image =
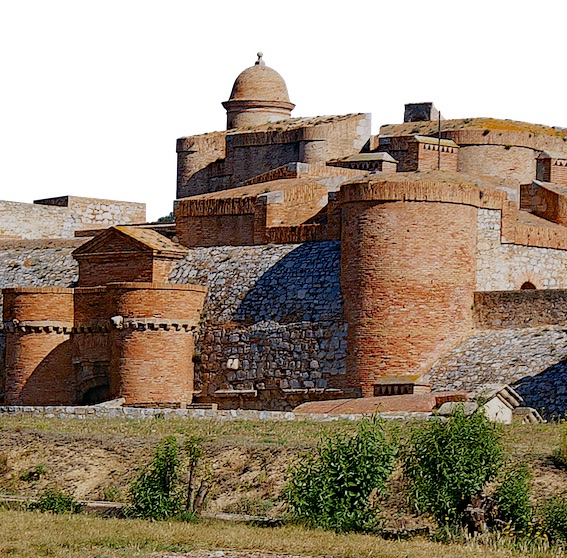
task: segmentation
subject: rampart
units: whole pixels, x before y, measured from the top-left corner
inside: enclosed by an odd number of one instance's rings
[[[285,120],[255,127],[251,130],[242,129],[177,139],[178,167],[177,198],[182,198],[240,186],[246,181],[292,162],[315,164],[347,156],[360,151],[370,138],[370,116],[365,114]]]
[[[120,397],[124,398],[126,404],[161,405],[191,404],[193,393],[193,330],[197,327],[206,291],[205,287],[135,282],[131,283],[111,283],[103,287],[79,288],[20,287],[4,289],[3,328],[6,338],[5,347],[4,399],[8,405],[38,404],[43,405],[89,403]]]
[[[83,229],[103,228],[118,224],[141,223],[145,222],[146,216],[145,204],[141,203],[127,202],[70,196],[37,200],[33,204],[16,202],[0,201],[0,238],[33,239],[73,238],[75,231]]]
[[[530,183],[536,177],[537,157],[542,151],[552,151],[567,154],[567,135],[563,132],[551,127],[512,121],[486,118],[468,118],[470,119],[441,120],[441,137],[446,140],[450,140],[459,146],[457,171],[465,173],[511,179],[517,181],[517,186]],[[369,146],[376,148],[395,142],[404,137],[411,136],[437,136],[437,121],[425,121],[381,126],[380,136],[371,138]],[[391,153],[396,159],[405,157],[403,153]]]

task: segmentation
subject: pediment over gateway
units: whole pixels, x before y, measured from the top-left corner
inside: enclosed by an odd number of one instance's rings
[[[73,256],[77,259],[82,257],[103,254],[112,254],[120,252],[150,254],[178,258],[184,257],[187,252],[185,248],[173,242],[166,237],[153,230],[130,226],[114,226],[97,235],[91,240],[82,245],[73,252]]]
[[[72,256],[79,262],[79,287],[91,287],[105,285],[111,282],[166,282],[174,261],[184,257],[187,253],[187,249],[175,243],[153,230],[127,226],[116,226],[108,229],[74,251]]]

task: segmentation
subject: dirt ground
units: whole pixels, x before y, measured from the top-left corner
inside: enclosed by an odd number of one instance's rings
[[[120,436],[85,435],[32,431],[12,431],[4,429],[0,431],[0,455],[4,464],[0,464],[0,493],[34,497],[47,488],[63,489],[79,500],[99,500],[122,501],[127,497],[129,484],[141,467],[152,457],[158,439]],[[207,473],[213,478],[207,510],[256,515],[265,515],[276,511],[278,498],[285,482],[285,475],[289,465],[301,451],[282,447],[246,447],[205,444]]]

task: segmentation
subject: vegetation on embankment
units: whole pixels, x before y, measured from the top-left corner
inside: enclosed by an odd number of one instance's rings
[[[316,448],[321,435],[353,434],[356,424],[346,421],[327,423],[163,420],[159,419],[126,421],[102,419],[68,420],[0,417],[0,492],[36,496],[47,488],[56,487],[70,492],[78,499],[125,500],[130,483],[144,463],[148,463],[161,439],[175,434],[180,440],[197,436],[203,439],[206,458],[214,473],[215,482],[210,495],[209,510],[277,516],[283,510],[280,499],[289,466],[299,456]],[[289,526],[261,529],[240,525],[227,525],[209,520],[191,525],[170,521],[154,523],[75,516],[59,517],[28,512],[1,511],[0,518],[3,533],[10,532],[0,543],[0,555],[27,556],[146,556],[155,551],[185,551],[192,548],[243,548],[308,555],[366,556],[372,551],[373,556],[477,556],[481,547],[483,556],[513,556],[527,553],[523,546],[493,539],[462,545],[440,545],[424,539],[402,542],[385,541],[377,536],[339,535]],[[534,478],[534,496],[539,500],[567,490],[567,472],[562,468],[557,450],[565,442],[562,425],[506,426],[504,438],[507,454],[513,459],[526,461]],[[391,526],[412,525],[411,511],[401,512],[405,504],[395,473],[389,495],[384,497],[381,505]],[[399,423],[387,423],[386,429],[397,429],[402,442],[409,429]],[[532,544],[529,550],[533,556],[554,556],[552,552]]]

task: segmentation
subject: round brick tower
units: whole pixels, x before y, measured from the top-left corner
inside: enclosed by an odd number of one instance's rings
[[[345,315],[348,325],[347,377],[350,387],[360,388],[363,396],[374,396],[374,385],[384,376],[419,376],[426,373],[437,358],[465,332],[472,327],[472,310],[476,273],[476,208],[484,204],[485,193],[472,184],[447,183],[434,173],[437,178],[416,180],[402,172],[385,178],[371,177],[362,182],[343,186],[340,195],[342,206],[342,248],[341,279]]]
[[[112,283],[107,286],[110,305],[115,315],[112,319],[113,327],[110,334],[110,398],[123,397],[126,404],[149,405],[191,403],[193,391],[193,352],[194,340],[193,329],[198,323],[207,288],[197,286],[148,283]]]
[[[73,289],[20,287],[3,289],[4,300],[3,317],[7,335],[6,342],[5,399],[6,405],[31,405],[72,404],[76,403],[76,385],[71,360],[71,347],[70,336],[73,325]]]
[[[227,111],[227,129],[255,126],[285,119],[289,119],[295,105],[290,102],[286,84],[280,74],[271,68],[267,67],[262,58],[263,54],[259,52],[255,65],[244,70],[237,78],[233,86],[229,100],[222,104]]]

